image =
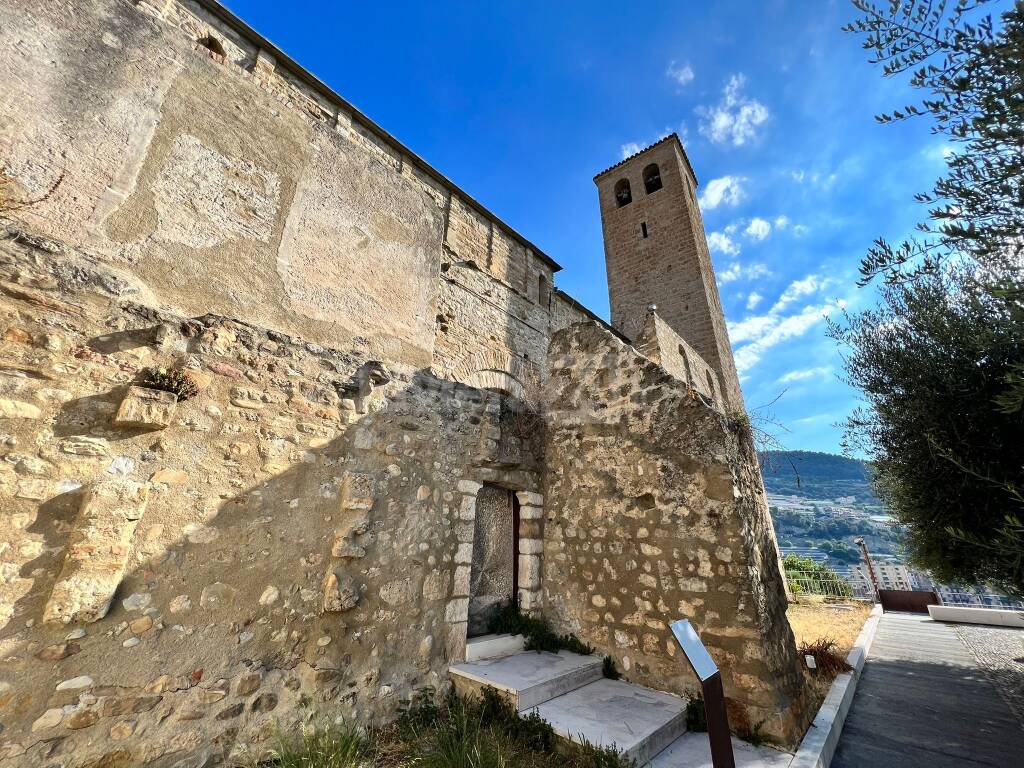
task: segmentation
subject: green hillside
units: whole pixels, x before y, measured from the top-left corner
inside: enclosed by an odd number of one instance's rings
[[[873,505],[879,503],[871,489],[870,480],[870,463],[833,454],[804,451],[766,451],[760,455],[766,489],[770,493],[802,496],[811,499],[836,499],[842,497],[854,497],[858,503]]]
[[[856,563],[861,559],[853,541],[859,536],[863,536],[872,552],[878,555],[898,555],[902,549],[902,535],[899,528],[877,518],[886,511],[872,491],[870,480],[870,463],[831,454],[802,451],[772,451],[761,454],[762,469],[767,493],[799,498],[792,500],[776,500],[770,506],[778,540],[781,546],[815,547],[828,554],[830,565],[841,566]]]

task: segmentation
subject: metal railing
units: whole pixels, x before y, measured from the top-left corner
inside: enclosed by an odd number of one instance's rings
[[[938,591],[941,605],[959,607],[986,608],[1007,610],[1024,611],[1024,602],[1016,601],[1004,596],[988,593]]]
[[[854,592],[849,582],[838,576],[828,576],[814,572],[786,570],[785,575],[791,591],[794,595],[819,595],[835,597],[852,597]]]

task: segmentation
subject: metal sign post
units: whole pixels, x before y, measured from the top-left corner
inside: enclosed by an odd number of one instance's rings
[[[723,686],[720,672],[689,621],[684,619],[673,622],[670,627],[689,664],[701,683],[713,766],[717,768],[735,768],[735,764],[726,710]]]

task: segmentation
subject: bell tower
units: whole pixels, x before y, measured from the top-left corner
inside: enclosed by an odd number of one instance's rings
[[[744,405],[696,195],[697,180],[678,136],[673,134],[597,175],[611,310],[613,326],[632,340],[637,338],[650,305],[656,305],[658,315],[699,354],[719,378],[719,386],[728,408],[742,410]]]

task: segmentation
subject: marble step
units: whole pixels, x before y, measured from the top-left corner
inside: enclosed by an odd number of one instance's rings
[[[500,658],[524,652],[524,639],[523,635],[499,634],[491,634],[468,639],[466,647],[466,661],[470,662]]]
[[[482,687],[490,687],[504,693],[519,711],[527,710],[602,678],[602,658],[597,656],[583,656],[565,651],[554,653],[526,651],[514,655],[452,665],[448,671],[459,694],[477,693]]]
[[[677,739],[652,760],[648,768],[713,768],[708,734],[688,732]],[[755,746],[733,737],[732,742],[736,768],[788,768],[793,759],[793,755],[764,746]]]
[[[643,767],[686,732],[686,701],[678,697],[625,682],[601,678],[558,697],[550,699],[536,707],[538,714],[552,726],[558,735],[580,743],[584,740],[598,746],[614,746]]]

